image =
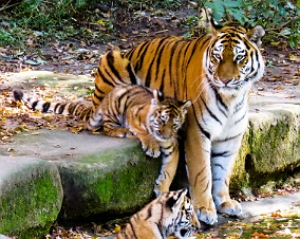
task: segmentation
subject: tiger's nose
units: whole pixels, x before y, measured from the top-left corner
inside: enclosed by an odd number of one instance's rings
[[[235,79],[231,78],[229,79],[223,79],[222,81],[226,86]]]

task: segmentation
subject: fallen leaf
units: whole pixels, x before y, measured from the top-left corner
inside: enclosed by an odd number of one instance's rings
[[[289,55],[289,60],[294,61],[298,61],[299,60],[298,57],[292,54]]]
[[[121,230],[121,226],[117,224],[115,224],[115,227],[113,231],[115,234],[119,233]]]
[[[269,236],[262,233],[254,232],[254,234],[253,232],[251,236],[255,238],[269,238]]]

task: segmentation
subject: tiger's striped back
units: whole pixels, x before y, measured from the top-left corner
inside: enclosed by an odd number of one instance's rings
[[[172,191],[163,194],[151,202],[138,212],[132,216],[123,230],[117,235],[117,239],[165,239],[169,236],[174,235],[180,239],[186,239],[193,233],[200,228],[200,224],[195,213],[191,200],[186,196],[188,190],[186,189],[176,191]]]
[[[124,57],[120,54],[114,54],[119,51],[110,51],[100,58],[100,63],[95,74],[95,86],[93,98],[93,110],[95,111],[96,109],[101,103],[106,94],[112,90],[116,85],[140,84],[139,80],[135,74],[131,64],[128,59]],[[102,84],[103,81],[106,84]]]

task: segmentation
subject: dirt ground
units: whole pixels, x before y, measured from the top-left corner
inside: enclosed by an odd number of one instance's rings
[[[76,75],[86,74],[91,74],[96,68],[99,62],[99,58],[102,54],[113,46],[123,50],[127,50],[143,40],[158,36],[177,35],[182,35],[187,32],[187,28],[181,28],[176,24],[169,24],[165,19],[153,18],[151,23],[144,25],[142,20],[129,28],[124,28],[113,37],[112,40],[104,43],[99,42],[94,43],[84,40],[80,41],[71,39],[63,41],[54,40],[50,41],[45,45],[40,47],[33,45],[29,46],[27,50],[12,49],[12,47],[0,48],[0,80],[1,78],[1,73],[16,72],[32,70],[45,70],[55,72],[68,73]],[[262,45],[262,52],[265,59],[266,67],[264,78],[257,84],[258,89],[262,92],[267,89],[277,91],[284,90],[284,87],[291,87],[299,84],[300,78],[300,46],[296,49],[292,49],[282,45],[274,47],[267,43]],[[3,90],[3,86],[0,86],[0,90]]]

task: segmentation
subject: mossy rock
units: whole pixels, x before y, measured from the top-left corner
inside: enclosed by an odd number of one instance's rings
[[[231,184],[233,189],[240,189],[243,187],[258,187],[272,180],[283,180],[290,176],[291,173],[300,168],[300,161],[300,106],[297,104],[277,104],[273,102],[267,105],[261,106],[259,112],[250,112],[250,119],[248,131],[245,133],[242,146],[234,167]]]
[[[48,233],[51,226],[57,218],[59,212],[62,204],[63,197],[60,177],[57,167],[52,163],[35,158],[25,157],[0,157],[0,168],[4,169],[0,174],[0,234],[12,236],[16,236],[23,239],[30,239],[40,237]]]
[[[160,169],[161,161],[160,159],[147,158],[141,148],[140,142],[135,139],[124,139],[108,137],[101,135],[95,135],[89,132],[83,132],[76,134],[66,131],[57,130],[53,131],[45,130],[39,130],[38,133],[20,133],[14,137],[14,142],[3,146],[0,152],[8,156],[10,154],[8,148],[17,149],[15,153],[19,155],[31,155],[38,154],[39,158],[53,162],[57,167],[59,171],[64,192],[64,198],[61,212],[59,217],[61,220],[70,221],[83,220],[95,217],[100,221],[103,216],[103,220],[124,214],[130,214],[150,201],[153,195],[154,182]],[[18,145],[22,145],[21,149]]]

